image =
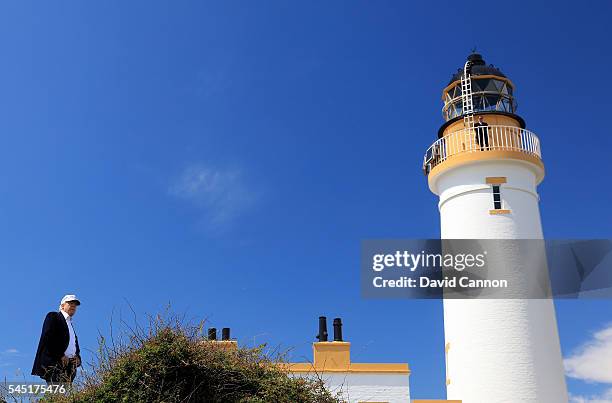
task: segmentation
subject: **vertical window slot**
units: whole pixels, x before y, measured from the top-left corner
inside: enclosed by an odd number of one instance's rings
[[[499,185],[493,185],[492,187],[494,210],[498,210],[502,209],[501,194],[500,187]]]

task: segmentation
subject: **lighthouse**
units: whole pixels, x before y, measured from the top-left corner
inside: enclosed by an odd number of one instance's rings
[[[496,67],[486,64],[481,55],[473,52],[442,91],[444,124],[439,129],[437,139],[425,152],[423,167],[430,190],[438,196],[442,239],[543,239],[537,188],[545,176],[539,137],[526,128],[525,120],[516,113],[515,84]],[[552,299],[448,299],[444,298],[444,317],[447,399],[471,403],[562,403],[568,401],[554,307]]]

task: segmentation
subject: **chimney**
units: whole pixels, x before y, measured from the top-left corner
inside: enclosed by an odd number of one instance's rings
[[[334,342],[328,342],[327,324],[325,315],[319,318],[319,329],[318,342],[313,343],[313,366],[318,370],[328,369],[346,371],[350,366],[350,343],[342,340],[342,327],[341,318],[335,318],[333,322],[334,330]]]
[[[343,341],[342,336],[342,325],[341,318],[335,318],[333,321],[334,336],[334,340],[335,342],[339,342]]]
[[[221,329],[221,340],[217,339],[217,328],[209,328],[207,341],[218,348],[228,351],[233,351],[237,350],[238,346],[236,340],[231,340],[230,335],[230,328],[226,327]]]
[[[319,333],[316,337],[319,341],[320,342],[327,342],[328,340],[327,324],[326,317],[324,316],[320,316],[319,319]]]

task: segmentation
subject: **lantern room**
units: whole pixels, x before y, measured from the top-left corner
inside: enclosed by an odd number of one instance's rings
[[[469,73],[472,79],[472,95],[474,112],[503,112],[512,114],[516,113],[517,105],[513,95],[514,89],[513,83],[496,67],[492,65],[487,65],[480,54],[473,53],[468,58],[471,64]],[[460,80],[464,73],[461,68],[452,78],[449,84],[443,91],[443,116],[446,122],[463,115],[462,94]]]

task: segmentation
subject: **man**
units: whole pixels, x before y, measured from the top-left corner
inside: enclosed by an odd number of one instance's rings
[[[49,383],[71,383],[76,375],[76,370],[81,364],[80,351],[77,337],[73,326],[72,319],[80,303],[75,295],[65,295],[60,302],[60,312],[50,312],[46,315],[31,375],[38,375]]]
[[[482,115],[478,115],[478,122],[474,125],[476,132],[476,140],[477,144],[479,144],[481,151],[488,150],[489,148],[489,135],[488,124],[484,120]]]

